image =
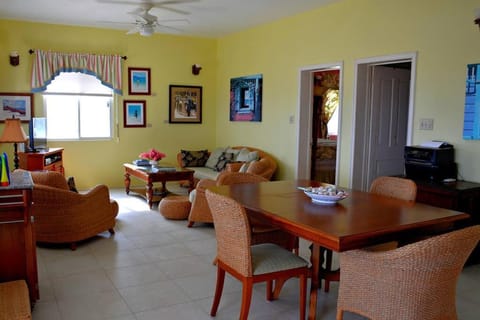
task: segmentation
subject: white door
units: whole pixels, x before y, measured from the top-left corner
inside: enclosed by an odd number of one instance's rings
[[[368,174],[367,187],[376,177],[386,175],[402,175],[404,172],[404,148],[407,137],[409,99],[410,77],[410,70],[381,66],[373,66],[372,75],[371,100],[371,113],[370,150],[368,160]]]

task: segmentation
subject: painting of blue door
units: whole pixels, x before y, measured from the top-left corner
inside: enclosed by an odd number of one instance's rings
[[[230,121],[247,121],[260,122],[262,119],[262,74],[235,78],[231,78],[230,99]]]
[[[466,85],[465,99],[464,112],[464,117],[463,138],[466,140],[473,140],[480,139],[480,79],[478,79],[480,68],[480,64],[467,64]]]

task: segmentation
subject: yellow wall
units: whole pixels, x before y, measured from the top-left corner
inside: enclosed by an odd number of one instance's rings
[[[294,178],[296,162],[298,124],[288,124],[292,114],[298,122],[299,69],[303,67],[343,61],[343,109],[342,118],[340,184],[349,184],[352,132],[355,60],[411,52],[418,52],[416,81],[413,144],[433,139],[447,140],[455,146],[460,176],[468,180],[480,182],[480,168],[477,164],[480,157],[479,141],[464,141],[462,135],[466,64],[480,62],[480,31],[473,23],[475,9],[480,6],[475,0],[346,0],[310,12],[247,30],[215,40],[156,34],[150,38],[127,36],[121,31],[6,21],[0,21],[0,88],[2,92],[29,92],[31,59],[27,52],[31,48],[100,53],[117,53],[129,56],[125,66],[124,89],[127,85],[126,72],[127,66],[152,68],[152,95],[147,98],[147,122],[152,124],[152,128],[140,129],[122,128],[123,114],[117,115],[120,123],[119,142],[68,142],[49,145],[65,147],[65,164],[68,175],[74,175],[80,187],[102,182],[114,187],[123,186],[121,163],[131,161],[140,152],[153,146],[167,153],[167,161],[173,162],[176,152],[181,148],[212,148],[216,146],[252,145],[270,152],[279,161],[279,170],[276,177],[280,179]],[[229,78],[263,73],[263,108],[262,123],[229,122]],[[204,90],[202,125],[164,123],[168,118],[168,87],[170,83],[202,85]],[[12,68],[8,63],[8,52],[18,50],[21,55],[21,66]],[[434,131],[419,131],[420,118],[434,118]],[[204,66],[199,77],[191,75],[190,68],[194,62]],[[40,113],[41,101],[37,96],[35,112]],[[12,146],[0,146],[11,153]]]
[[[414,144],[433,139],[446,140],[454,145],[459,169],[459,177],[473,181],[480,181],[480,141],[464,141],[462,137],[466,65],[470,63],[480,63],[480,31],[473,21],[476,8],[480,7],[478,1],[470,0],[347,0],[314,11],[234,34],[219,40],[218,49],[218,77],[217,144],[245,144],[253,140],[257,146],[273,153],[281,164],[276,178],[294,178],[296,161],[297,125],[288,123],[289,116],[294,115],[298,120],[299,70],[303,67],[343,61],[344,65],[340,184],[348,186],[349,180],[351,155],[354,81],[354,65],[356,60],[379,56],[418,52],[413,137]],[[261,123],[232,123],[228,121],[229,79],[233,77],[263,73],[263,119]],[[434,131],[419,131],[420,118],[434,118]]]
[[[124,95],[119,97],[115,110],[115,117],[118,121],[118,140],[82,142],[49,142],[50,147],[65,147],[64,162],[67,175],[75,176],[76,182],[79,188],[86,188],[98,183],[105,183],[112,187],[123,187],[123,174],[122,163],[136,159],[139,153],[154,147],[168,155],[164,162],[176,163],[176,154],[180,148],[215,148],[216,57],[216,40],[156,34],[149,38],[136,35],[125,35],[124,31],[111,30],[8,21],[0,21],[0,92],[30,92],[31,57],[28,53],[29,48],[34,48],[64,52],[78,52],[127,55],[129,59],[124,62],[124,74],[123,81]],[[203,87],[203,109],[202,124],[168,124],[168,92],[170,84],[195,85]],[[128,96],[128,82],[127,69],[129,67],[151,67],[152,96]],[[147,105],[146,117],[148,128],[123,128],[123,99],[146,99]],[[10,66],[8,56],[11,50],[17,50],[20,54],[20,65],[16,67]],[[40,94],[35,94],[35,115],[39,116],[43,114],[42,98]],[[191,66],[195,63],[201,64],[203,68],[199,76],[192,75]],[[0,148],[13,157],[13,146],[4,144]],[[28,133],[27,124],[24,129]]]

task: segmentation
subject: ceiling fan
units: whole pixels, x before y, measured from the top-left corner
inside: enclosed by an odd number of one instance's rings
[[[177,31],[181,31],[180,29],[160,23],[161,22],[167,23],[168,22],[179,22],[188,23],[188,19],[180,19],[158,20],[158,17],[148,12],[153,8],[158,8],[174,12],[179,14],[186,15],[190,14],[189,12],[166,6],[169,5],[178,4],[182,3],[197,2],[201,0],[181,0],[159,1],[139,1],[141,2],[127,1],[101,0],[97,0],[97,2],[104,3],[134,5],[140,6],[138,8],[127,13],[135,17],[134,28],[128,31],[127,34],[131,34],[138,33],[143,36],[151,36],[157,28],[165,28]]]

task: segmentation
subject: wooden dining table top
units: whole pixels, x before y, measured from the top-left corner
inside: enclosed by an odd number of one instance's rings
[[[468,219],[469,215],[465,213],[435,207],[424,204],[395,199],[367,192],[343,189],[349,196],[333,205],[313,203],[309,197],[296,187],[318,186],[322,183],[306,180],[291,180],[289,181],[277,181],[254,184],[240,184],[225,186],[217,186],[208,188],[214,192],[225,195],[234,199],[246,209],[249,215],[253,215],[257,218],[331,250],[338,251],[345,251],[383,242],[425,233],[435,227],[450,225],[455,222]]]

